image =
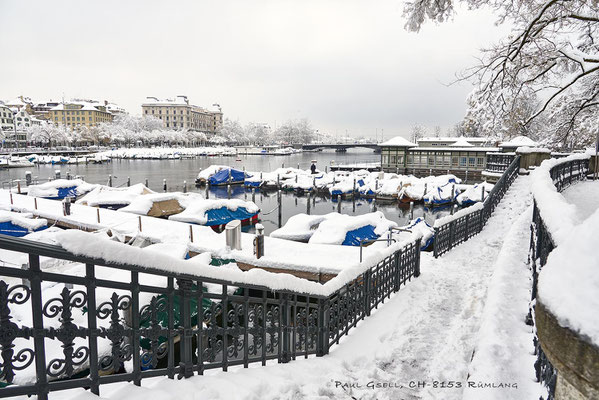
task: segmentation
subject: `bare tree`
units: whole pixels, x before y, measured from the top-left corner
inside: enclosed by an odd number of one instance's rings
[[[417,32],[426,20],[442,22],[453,16],[455,3],[463,3],[472,8],[488,5],[497,11],[499,23],[509,22],[515,25],[512,34],[499,43],[484,50],[478,64],[461,74],[458,78],[475,81],[477,89],[471,96],[471,109],[484,131],[502,129],[511,124],[512,133],[530,134],[532,123],[543,117],[549,122],[540,133],[542,141],[555,146],[577,143],[581,145],[589,144],[590,132],[593,128],[588,122],[599,106],[599,0],[417,0],[406,3],[404,13],[407,18],[406,28]],[[539,99],[531,111],[530,100],[535,97]],[[476,112],[485,109],[484,114]]]

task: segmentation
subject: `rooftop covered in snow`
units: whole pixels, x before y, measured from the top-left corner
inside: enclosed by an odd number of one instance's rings
[[[400,147],[416,147],[417,145],[411,142],[405,138],[400,136],[397,136],[385,142],[379,144],[379,146]]]

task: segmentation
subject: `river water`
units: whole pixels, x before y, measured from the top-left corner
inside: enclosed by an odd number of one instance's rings
[[[188,192],[199,192],[206,195],[206,188],[195,188],[194,182],[199,171],[211,165],[225,165],[240,169],[245,167],[247,171],[271,171],[282,166],[306,169],[310,167],[312,160],[316,160],[317,167],[323,170],[332,163],[345,164],[380,161],[380,155],[366,149],[351,149],[346,153],[337,153],[333,151],[302,153],[285,156],[252,156],[200,157],[192,159],[172,160],[114,160],[104,164],[78,164],[56,165],[43,164],[28,168],[14,168],[0,170],[0,181],[5,183],[11,180],[20,179],[24,180],[26,171],[31,171],[34,179],[45,181],[59,170],[64,179],[68,171],[72,177],[79,175],[88,183],[108,184],[108,176],[112,175],[113,186],[125,186],[129,177],[132,184],[148,182],[148,186],[153,190],[163,192],[163,179],[166,179],[168,191],[182,191],[185,180]],[[261,222],[268,234],[286,222],[291,216],[299,213],[322,214],[337,211],[350,215],[359,215],[378,210],[383,212],[387,218],[405,226],[410,218],[408,208],[393,203],[362,199],[337,201],[327,196],[297,196],[292,193],[283,192],[281,198],[280,219],[276,192],[262,193],[258,190],[254,196],[254,200],[261,210]],[[252,200],[252,192],[241,186],[232,186],[229,194],[226,187],[211,187],[207,193],[208,198],[236,198]],[[424,217],[431,225],[436,218],[449,214],[448,210],[428,209],[420,205],[414,207],[414,217]],[[254,227],[244,227],[244,231],[252,232]]]

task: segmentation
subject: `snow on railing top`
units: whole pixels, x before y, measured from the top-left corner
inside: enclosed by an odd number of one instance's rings
[[[266,287],[272,290],[281,290],[326,297],[332,294],[370,268],[376,265],[387,257],[406,247],[420,238],[422,234],[414,233],[404,241],[382,248],[378,247],[366,253],[365,259],[360,263],[358,259],[353,264],[345,266],[338,275],[326,283],[322,284],[282,273],[273,273],[257,268],[244,272],[237,270],[215,267],[208,264],[177,259],[171,256],[154,251],[130,246],[91,234],[76,230],[68,230],[57,235],[58,240],[64,249],[76,255],[104,260],[106,263],[128,264],[156,271],[161,271],[177,274],[184,274],[202,278],[227,281],[233,284],[246,284]]]
[[[576,216],[576,209],[574,205],[567,202],[563,195],[559,193],[554,183],[550,174],[551,169],[559,165],[572,161],[589,159],[591,155],[585,154],[574,154],[567,157],[558,159],[549,159],[542,162],[540,166],[533,171],[531,175],[532,181],[531,190],[542,218],[556,245],[559,245],[567,239],[570,232],[573,227]]]
[[[434,223],[434,228],[437,228],[450,222],[483,209],[484,207],[484,202],[478,202],[473,205],[463,209],[461,209],[452,215],[447,215],[447,216],[436,219]]]
[[[596,242],[599,235],[599,209],[593,214],[568,235],[563,238],[559,245],[550,253],[546,264],[539,275],[539,297],[544,305],[556,316],[561,326],[570,328],[589,338],[594,345],[599,346],[599,318],[588,318],[596,313],[599,308],[599,297],[596,293],[599,289],[599,276],[597,266]]]
[[[533,147],[521,146],[523,147],[519,147],[516,149],[516,153],[521,154],[540,153],[544,153],[551,154],[551,150],[547,148],[539,147]]]

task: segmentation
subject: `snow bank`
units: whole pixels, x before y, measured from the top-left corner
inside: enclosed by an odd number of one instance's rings
[[[599,305],[599,266],[596,247],[599,234],[599,209],[581,224],[567,234],[560,235],[560,244],[550,253],[546,264],[541,271],[539,277],[539,299],[557,318],[561,326],[569,328],[577,332],[582,336],[588,338],[595,346],[599,346],[599,318],[595,318]]]
[[[37,185],[33,185],[29,186],[28,196],[45,197],[57,197],[59,194],[59,189],[63,189],[75,187],[76,195],[80,196],[93,190],[98,185],[87,183],[80,179],[66,180],[68,179],[58,179],[56,180]]]

